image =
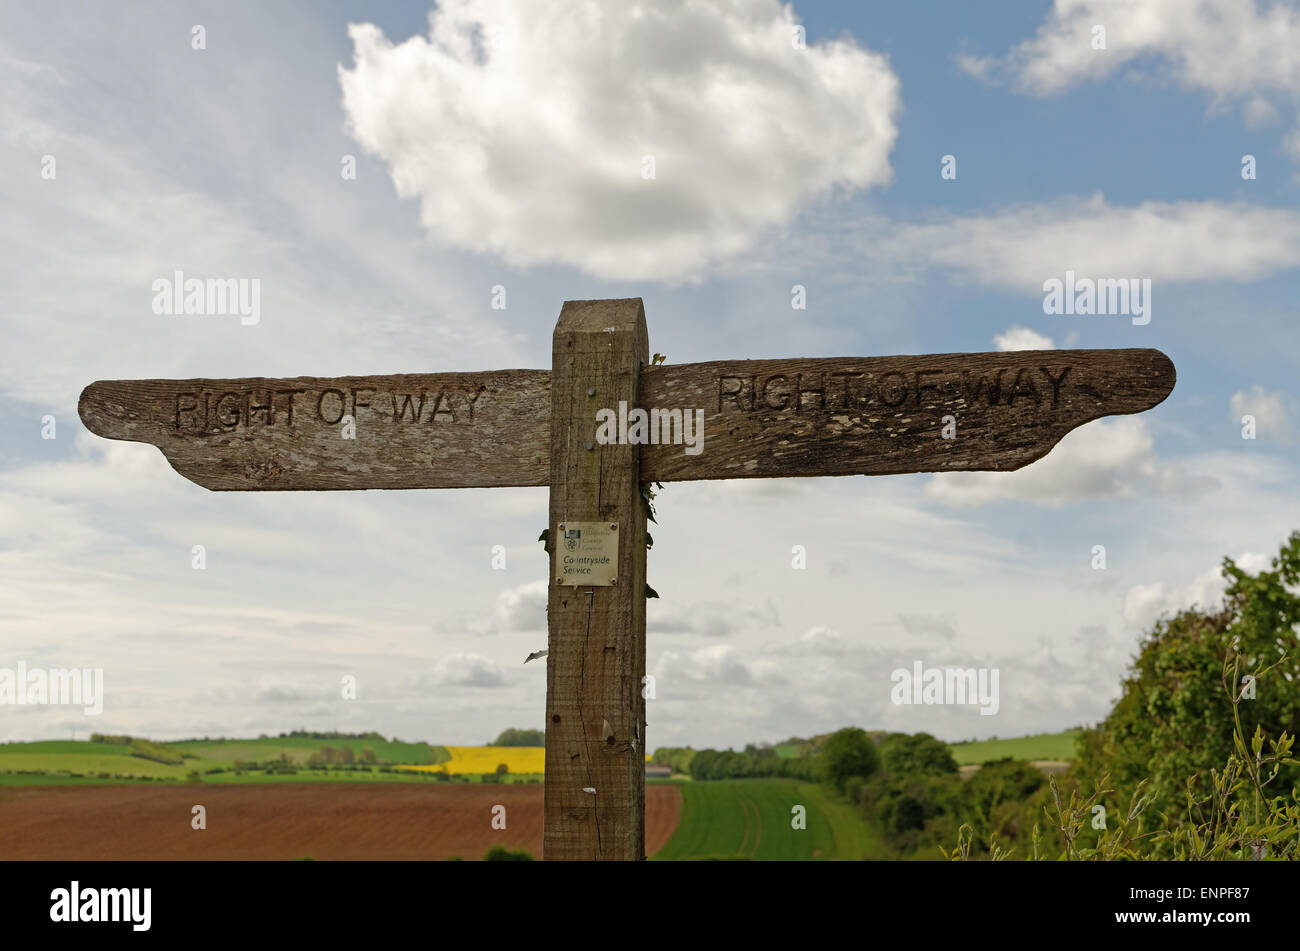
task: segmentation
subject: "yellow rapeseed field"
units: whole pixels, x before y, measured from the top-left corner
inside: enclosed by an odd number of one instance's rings
[[[545,749],[540,747],[467,747],[445,746],[452,759],[442,763],[429,765],[403,765],[395,768],[420,771],[465,774],[495,773],[498,764],[505,763],[512,774],[544,773]]]
[[[495,773],[498,764],[505,763],[511,773],[544,773],[545,748],[537,747],[468,747],[446,746],[452,758],[446,762],[434,765],[405,766],[400,768],[423,771],[468,774]]]

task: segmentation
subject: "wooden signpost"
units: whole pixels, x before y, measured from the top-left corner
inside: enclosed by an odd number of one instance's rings
[[[1176,382],[1173,362],[1157,350],[1061,350],[850,358],[747,360],[652,366],[641,299],[566,301],[554,333],[552,369],[331,378],[99,381],[83,390],[78,411],[87,428],[100,436],[156,444],[179,473],[212,490],[336,490],[550,485],[550,513],[544,858],[636,860],[644,857],[645,651],[646,518],[640,486],[655,481],[1017,469],[1045,455],[1068,431],[1101,416],[1142,412],[1165,400]]]

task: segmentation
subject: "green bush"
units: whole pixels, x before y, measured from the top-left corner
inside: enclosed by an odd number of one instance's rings
[[[1144,792],[1154,813],[1167,813],[1174,824],[1194,818],[1187,801],[1188,785],[1194,799],[1204,799],[1215,791],[1212,770],[1222,768],[1240,740],[1260,729],[1265,736],[1278,736],[1300,722],[1300,655],[1287,657],[1288,647],[1294,652],[1296,626],[1300,621],[1300,534],[1293,532],[1272,562],[1272,568],[1252,576],[1225,557],[1222,570],[1227,586],[1220,608],[1208,611],[1194,607],[1159,621],[1143,642],[1111,714],[1097,727],[1081,735],[1077,780],[1108,774],[1121,798],[1129,798],[1144,781]],[[1278,786],[1289,787],[1300,782],[1300,768],[1282,763],[1278,770]],[[1225,659],[1237,671],[1225,690]],[[1224,728],[1235,716],[1241,720],[1240,731]],[[1249,690],[1241,682],[1247,671],[1256,679]]]
[[[892,776],[915,775],[942,775],[959,773],[959,768],[947,744],[926,733],[910,734],[894,733],[886,736],[881,742],[879,751],[880,761],[886,773]]]
[[[505,730],[492,742],[487,746],[506,747],[544,747],[545,734],[543,730],[510,728]]]

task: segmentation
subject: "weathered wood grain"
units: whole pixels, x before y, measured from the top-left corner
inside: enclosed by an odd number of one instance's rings
[[[566,302],[554,333],[550,441],[550,499],[551,577],[549,582],[544,830],[545,860],[642,860],[644,856],[644,725],[646,517],[641,497],[637,446],[593,443],[591,424],[597,408],[635,400],[642,366],[648,359],[647,331],[641,299]],[[557,526],[577,520],[619,525],[617,585],[578,587],[558,584],[558,557],[563,548]]]
[[[81,393],[79,414],[89,430],[104,437],[145,442],[158,446],[179,474],[212,490],[308,490],[520,486],[547,485],[549,477],[550,372],[543,370],[503,370],[478,373],[403,374],[382,376],[109,381],[94,382]],[[355,439],[344,439],[344,414],[355,419]]]
[[[1142,412],[1162,402],[1176,383],[1173,363],[1157,349],[1032,351],[873,357],[729,361],[645,367],[632,408],[704,412],[703,451],[690,455],[684,443],[641,446],[641,478],[656,481],[1017,469],[1043,456],[1070,430],[1101,416]],[[421,488],[548,485],[552,373],[544,370],[504,370],[479,373],[415,374],[372,377],[96,382],[82,393],[80,414],[92,433],[158,445],[181,475],[215,490]],[[618,407],[618,401],[602,400],[582,424],[594,440],[597,409]],[[341,439],[344,410],[356,417],[356,440]],[[952,417],[954,438],[943,438],[945,417]]]
[[[1175,385],[1175,368],[1167,356],[1153,349],[1031,351],[844,358],[731,361],[651,367],[641,376],[640,405],[648,409],[703,409],[704,443],[699,455],[687,455],[685,445],[647,445],[642,447],[641,478],[658,481],[791,476],[875,474],[962,470],[1015,470],[1043,456],[1069,431],[1101,416],[1142,412],[1162,402]],[[945,417],[951,417],[953,438],[944,438]]]

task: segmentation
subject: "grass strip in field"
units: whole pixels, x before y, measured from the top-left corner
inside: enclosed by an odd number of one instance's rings
[[[1076,757],[1076,741],[1080,731],[1076,729],[1055,733],[1049,733],[1013,738],[984,740],[948,745],[959,766],[979,764],[1006,757],[1033,761],[1038,760],[1069,761]]]
[[[651,858],[657,860],[720,859],[803,860],[859,859],[883,857],[883,848],[865,821],[850,804],[836,801],[818,784],[780,779],[753,779],[683,783],[680,788],[683,796],[681,819],[671,840]],[[794,807],[802,805],[806,811],[806,829],[793,828]]]

